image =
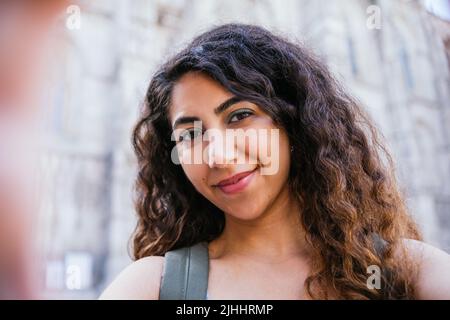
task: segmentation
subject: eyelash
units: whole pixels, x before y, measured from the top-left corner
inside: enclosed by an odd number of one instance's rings
[[[239,109],[230,115],[229,118],[228,122],[231,123],[235,123],[243,120],[253,115],[253,111],[250,109]],[[185,133],[188,133],[190,136],[190,140],[187,141],[190,141],[195,140],[197,137],[192,138],[192,133],[199,130],[192,128],[190,129],[186,129]],[[236,121],[231,121],[232,118],[236,116],[240,116],[241,115],[246,115],[245,117]],[[177,142],[180,143],[184,141],[183,135],[180,135]],[[202,130],[201,135],[203,135],[203,131]]]
[[[249,109],[240,109],[230,115],[229,119],[229,123],[232,123],[240,121],[252,115],[253,115],[253,111]],[[231,119],[235,116],[243,115],[244,114],[249,114],[243,118],[236,121],[231,121]]]
[[[190,128],[192,129],[187,129],[183,132],[189,134],[190,136],[190,140],[187,141],[190,141],[195,140],[197,137],[192,138],[192,133],[193,133],[200,131],[194,128]],[[177,142],[179,143],[184,141],[183,135],[179,135],[181,136],[179,137]],[[201,132],[201,135],[203,135],[203,132]]]

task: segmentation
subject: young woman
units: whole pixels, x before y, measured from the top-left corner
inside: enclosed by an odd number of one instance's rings
[[[385,299],[450,298],[450,257],[442,251],[422,242],[418,229],[408,214],[395,180],[392,161],[377,136],[376,130],[355,100],[345,93],[323,64],[306,49],[256,26],[239,24],[225,24],[202,34],[158,70],[150,83],[143,112],[134,132],[134,144],[139,163],[137,187],[137,210],[139,219],[134,238],[134,262],[106,289],[101,298],[159,299],[162,279],[180,276],[168,271],[166,253],[181,248],[198,248],[199,243],[206,244],[207,255],[206,286],[208,299]],[[234,139],[231,144],[209,137],[211,129],[224,136],[227,131],[277,132],[277,140],[247,134],[244,139]],[[377,270],[381,271],[382,287],[369,279]],[[192,161],[194,150],[201,151],[201,161]],[[264,169],[273,164],[276,170],[263,174]],[[261,154],[270,155],[269,159],[262,159]]]

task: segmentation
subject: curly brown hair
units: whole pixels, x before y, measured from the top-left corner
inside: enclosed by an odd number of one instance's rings
[[[286,130],[291,146],[297,151],[292,153],[288,184],[292,193],[301,205],[301,221],[307,233],[307,240],[313,251],[313,270],[305,283],[309,295],[314,298],[328,298],[332,296],[345,299],[414,298],[412,279],[412,263],[394,257],[394,251],[403,247],[402,238],[421,239],[420,233],[407,211],[402,194],[397,185],[394,164],[376,128],[357,100],[350,96],[332,76],[323,62],[304,46],[292,42],[261,27],[243,24],[226,24],[214,28],[196,37],[187,47],[163,64],[153,76],[147,92],[141,116],[133,133],[133,142],[139,165],[139,172],[136,186],[138,222],[133,239],[134,259],[152,255],[163,255],[169,250],[215,239],[223,230],[225,221],[223,212],[197,192],[180,167],[171,161],[171,151],[176,144],[171,138],[172,132],[168,117],[172,89],[176,81],[188,71],[199,71],[209,76],[238,97],[257,104],[279,125]],[[367,268],[371,265],[378,265],[390,275],[385,281],[384,291],[369,289],[367,285]],[[372,234],[377,234],[387,242],[383,255],[378,253]]]

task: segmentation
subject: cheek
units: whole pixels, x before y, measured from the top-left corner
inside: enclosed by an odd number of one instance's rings
[[[251,129],[254,134],[249,134],[246,136],[245,143],[238,144],[238,149],[240,149],[242,154],[246,154],[251,159],[255,159],[261,165],[262,171],[262,175],[277,175],[281,171],[287,171],[290,164],[290,150],[289,141],[287,136],[283,129],[276,127],[271,119],[261,118],[252,123]],[[242,143],[245,140],[241,139]]]
[[[207,183],[206,176],[207,178],[208,167],[204,165],[198,164],[182,164],[183,171],[184,171],[189,181],[190,181],[197,191],[204,195],[207,189]]]

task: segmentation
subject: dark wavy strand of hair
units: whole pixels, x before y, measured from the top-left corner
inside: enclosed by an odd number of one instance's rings
[[[396,181],[393,162],[373,124],[358,102],[346,93],[320,60],[305,47],[273,34],[261,27],[241,24],[226,24],[212,29],[195,38],[188,46],[160,67],[152,79],[148,89],[142,114],[133,134],[133,142],[139,165],[139,173],[136,185],[138,222],[133,240],[134,255],[136,259],[151,255],[162,255],[169,250],[215,239],[224,229],[224,214],[195,190],[180,166],[172,163],[171,154],[174,143],[171,139],[171,129],[167,115],[174,83],[186,72],[201,72],[219,83],[230,92],[261,107],[285,131],[295,151],[292,155],[289,182],[290,190],[302,206],[301,219],[313,252],[313,270],[306,282],[307,291],[312,298],[374,299],[379,298],[414,298],[412,282],[413,264],[394,258],[394,251],[402,247],[402,238],[421,239],[416,226],[408,214]],[[389,289],[378,291],[367,287],[367,268],[371,265],[378,265],[390,272]],[[379,234],[388,243],[384,255],[379,255],[374,246],[373,233]]]

